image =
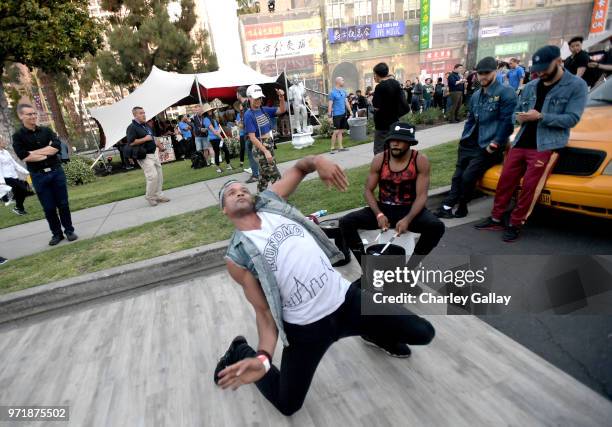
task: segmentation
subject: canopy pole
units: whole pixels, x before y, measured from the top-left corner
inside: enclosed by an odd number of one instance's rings
[[[198,79],[197,74],[195,74],[195,78],[197,93],[198,95],[199,105],[203,105],[202,102],[199,86],[199,82]]]
[[[285,65],[283,70],[285,79],[285,99],[287,103],[286,108],[287,106],[287,112],[289,116],[290,120],[290,131],[292,143],[293,143],[293,120],[295,120],[295,116],[292,120],[291,111],[291,104],[289,101],[288,85],[288,81],[286,69],[286,65]],[[294,114],[295,115],[295,111]]]

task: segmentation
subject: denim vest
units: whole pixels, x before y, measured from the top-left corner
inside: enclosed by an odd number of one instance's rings
[[[468,139],[478,125],[478,143],[481,148],[485,148],[491,141],[496,141],[501,149],[506,144],[514,129],[513,122],[513,114],[516,108],[517,102],[517,97],[512,87],[501,85],[496,79],[484,92],[482,88],[477,90],[470,98],[469,111],[468,116],[461,139]]]
[[[232,236],[225,257],[238,265],[249,270],[259,281],[277,327],[279,336],[285,346],[289,345],[283,326],[282,311],[282,306],[279,287],[274,274],[258,249],[246,235],[239,230],[235,230]],[[308,231],[328,258],[332,264],[344,258],[342,254],[319,227],[311,221],[306,219],[304,215],[273,192],[268,189],[255,197],[255,211],[260,212],[265,212],[277,214],[296,222]],[[301,254],[295,254],[298,258]]]
[[[582,115],[587,101],[588,89],[584,80],[565,70],[562,78],[547,95],[542,108],[542,117],[537,126],[537,151],[555,150],[562,148],[566,145],[569,139],[570,129],[578,123]],[[522,91],[513,120],[516,121],[516,112],[527,112],[535,107],[539,78],[527,84]],[[526,126],[522,126],[513,142],[513,146],[518,142]]]

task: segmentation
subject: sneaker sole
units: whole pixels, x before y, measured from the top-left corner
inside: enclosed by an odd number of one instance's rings
[[[474,228],[477,230],[484,231],[502,231],[506,228],[505,227],[501,226],[481,227],[481,228],[475,226]]]
[[[401,358],[401,359],[405,358],[409,358],[412,354],[404,355],[400,355],[394,354],[372,342],[368,341],[361,337],[362,342],[367,345],[373,348],[375,348],[387,354],[388,356],[396,358]]]

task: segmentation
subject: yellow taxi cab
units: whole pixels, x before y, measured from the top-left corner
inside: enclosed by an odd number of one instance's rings
[[[571,132],[568,144],[560,153],[559,159],[546,183],[539,200],[540,205],[597,217],[612,218],[612,79],[609,79],[590,92],[586,108],[580,121]],[[486,172],[479,184],[479,189],[488,195],[494,195],[503,165],[495,165]]]

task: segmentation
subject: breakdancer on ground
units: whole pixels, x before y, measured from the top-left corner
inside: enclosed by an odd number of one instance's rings
[[[360,279],[350,284],[331,264],[343,258],[342,254],[327,238],[320,228],[285,201],[308,174],[317,171],[323,182],[342,191],[347,189],[348,181],[341,167],[322,156],[310,156],[300,160],[290,169],[271,188],[254,197],[241,182],[228,181],[220,191],[219,197],[222,210],[235,227],[226,256],[227,269],[232,278],[242,286],[247,299],[255,309],[259,341],[256,352],[241,335],[236,337],[220,360],[214,373],[214,381],[223,388],[235,389],[245,384],[254,383],[263,395],[283,414],[291,415],[302,407],[316,369],[327,349],[337,340],[351,336],[362,336],[382,349],[388,349],[391,342],[403,345],[426,345],[433,339],[435,332],[431,323],[398,305],[390,307],[387,315],[362,315],[362,301],[373,301],[367,290],[361,290]],[[272,357],[279,336],[284,346],[279,367],[272,365]]]

